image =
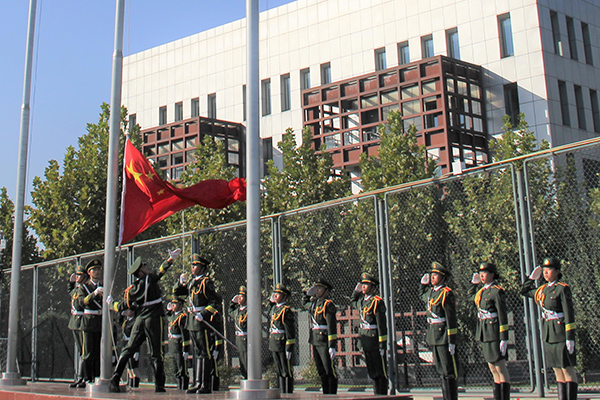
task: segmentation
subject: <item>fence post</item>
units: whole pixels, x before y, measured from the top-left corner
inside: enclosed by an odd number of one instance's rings
[[[39,271],[38,266],[34,266],[33,270],[32,291],[32,325],[31,348],[31,381],[34,382],[37,380],[37,350],[38,316],[38,293]]]

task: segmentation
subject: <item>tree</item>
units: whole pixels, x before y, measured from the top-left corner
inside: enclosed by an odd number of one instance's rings
[[[6,186],[0,189],[0,231],[2,231],[6,240],[6,247],[0,255],[0,268],[9,268],[12,264],[13,234],[14,236],[14,204],[8,196]],[[39,253],[37,246],[37,240],[30,232],[30,221],[25,218],[23,229],[21,260],[21,265],[31,264],[40,260]]]

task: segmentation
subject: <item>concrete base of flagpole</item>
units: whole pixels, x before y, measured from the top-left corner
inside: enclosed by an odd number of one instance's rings
[[[94,394],[98,394],[102,393],[102,394],[110,392],[109,387],[109,380],[103,379],[98,379],[94,384],[86,386],[86,392],[90,397],[94,397]],[[126,385],[120,385],[120,392],[122,393],[126,392]]]
[[[2,374],[2,379],[0,379],[0,386],[19,386],[26,385],[26,380],[21,377],[20,373],[8,372],[6,372]]]
[[[227,398],[232,399],[280,399],[280,388],[269,388],[269,382],[266,380],[240,380],[240,390],[230,390]]]

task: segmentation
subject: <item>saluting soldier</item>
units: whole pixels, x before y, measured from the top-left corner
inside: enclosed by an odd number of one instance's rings
[[[542,337],[546,362],[555,372],[558,390],[558,400],[573,400],[577,398],[577,392],[578,388],[577,377],[574,367],[576,363],[575,350],[575,333],[576,325],[571,290],[568,284],[561,281],[561,261],[554,257],[545,258],[541,266],[536,267],[524,283],[521,292],[524,296],[533,298],[542,311]],[[546,282],[536,289],[535,282],[541,277],[542,273]]]
[[[190,333],[196,356],[195,387],[189,389],[186,393],[212,393],[213,384],[212,379],[216,364],[214,360],[218,355],[212,330],[206,324],[215,324],[221,302],[221,296],[217,293],[213,282],[206,274],[210,262],[197,254],[193,254],[191,266],[192,278],[188,283],[185,273],[181,275],[179,284],[187,288],[188,314],[187,328]]]
[[[478,320],[475,337],[481,344],[483,355],[493,376],[494,382],[493,391],[495,400],[510,400],[510,379],[506,365],[506,358],[509,329],[504,289],[497,284],[499,277],[496,265],[490,262],[482,262],[479,266],[479,270],[473,274],[472,285],[469,291],[470,300],[473,300],[478,309]],[[477,290],[479,283],[483,283],[483,287]]]
[[[235,324],[236,346],[238,350],[240,366],[240,372],[243,378],[247,380],[247,301],[247,290],[245,286],[240,286],[238,294],[232,298],[230,309],[230,314],[234,320]]]
[[[269,300],[271,304],[270,309],[269,349],[272,353],[276,366],[279,384],[281,393],[293,393],[294,383],[293,370],[291,364],[291,359],[296,341],[295,329],[295,315],[290,306],[285,303],[291,294],[288,288],[282,282],[275,285],[274,291]]]
[[[102,272],[102,262],[98,259],[92,259],[87,264],[85,268],[89,278],[86,282],[82,282],[79,286],[77,293],[76,305],[78,309],[84,308],[84,315],[81,324],[83,347],[82,353],[83,367],[86,382],[93,383],[96,377],[100,377],[100,353],[102,322],[102,310],[103,288],[100,279]]]
[[[184,308],[187,298],[185,287],[179,286],[174,289],[170,305],[168,306],[169,314],[168,334],[169,342],[169,352],[172,356],[179,390],[188,390],[189,378],[187,372],[187,361],[189,356],[191,339],[187,326],[187,314]]]
[[[329,297],[332,289],[332,285],[322,278],[318,278],[317,282],[306,292],[304,308],[310,312],[310,329],[309,342],[313,347],[313,356],[317,370],[321,379],[322,388],[323,394],[337,394],[338,380],[334,360],[336,354],[337,334],[337,320],[336,316],[337,308],[333,302]]]
[[[458,396],[457,377],[456,343],[457,329],[456,306],[455,294],[446,284],[451,272],[438,262],[433,262],[431,271],[422,277],[421,282],[422,299],[426,302],[428,328],[426,340],[432,351],[437,371],[442,378],[442,391],[444,400],[456,400]]]
[[[387,343],[388,337],[386,319],[386,308],[382,298],[375,294],[379,283],[378,279],[366,272],[361,275],[361,280],[357,285],[352,296],[352,306],[358,310],[360,319],[359,332],[359,337],[361,346],[364,353],[369,377],[373,380],[374,394],[381,395],[387,395],[388,389],[388,381],[386,355]]]
[[[85,381],[83,357],[82,351],[83,347],[82,322],[84,317],[84,309],[82,304],[77,301],[79,294],[79,286],[85,282],[88,276],[84,267],[82,266],[77,266],[76,270],[77,271],[70,276],[68,286],[68,291],[71,298],[71,315],[69,321],[68,327],[72,332],[79,361],[75,375],[75,381],[68,386],[71,388],[84,388],[86,385]]]
[[[137,313],[128,343],[122,351],[113,374],[109,381],[109,392],[120,392],[119,382],[128,362],[146,340],[150,351],[150,356],[154,371],[155,392],[165,392],[165,378],[162,343],[163,339],[163,319],[164,313],[162,295],[162,291],[159,285],[159,281],[166,273],[180,253],[180,248],[169,252],[169,258],[160,265],[158,273],[150,271],[146,264],[138,257],[133,264],[129,267],[128,272],[137,278],[125,291],[122,301],[113,301],[112,296],[108,296],[106,301],[115,312],[121,312],[129,308]]]

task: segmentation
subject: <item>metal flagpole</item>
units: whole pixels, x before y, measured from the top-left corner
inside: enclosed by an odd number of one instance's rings
[[[23,101],[21,109],[20,136],[17,181],[17,188],[15,206],[14,227],[9,310],[8,343],[6,365],[6,372],[1,376],[0,385],[24,385],[25,381],[18,371],[16,358],[18,333],[19,307],[18,303],[22,249],[24,202],[25,196],[28,142],[30,115],[30,99],[35,27],[37,0],[30,0],[25,65],[25,72],[23,90]]]
[[[112,288],[114,275],[115,261],[115,249],[117,241],[117,185],[119,173],[118,168],[119,144],[121,121],[121,101],[123,48],[123,32],[125,0],[116,0],[115,30],[114,47],[112,68],[111,96],[109,130],[109,141],[107,175],[107,190],[105,228],[105,243],[103,284],[105,288]],[[90,391],[95,392],[108,392],[109,387],[108,382],[112,374],[112,365],[111,322],[109,306],[103,301],[101,352],[101,370],[100,381],[95,385],[90,385]]]

